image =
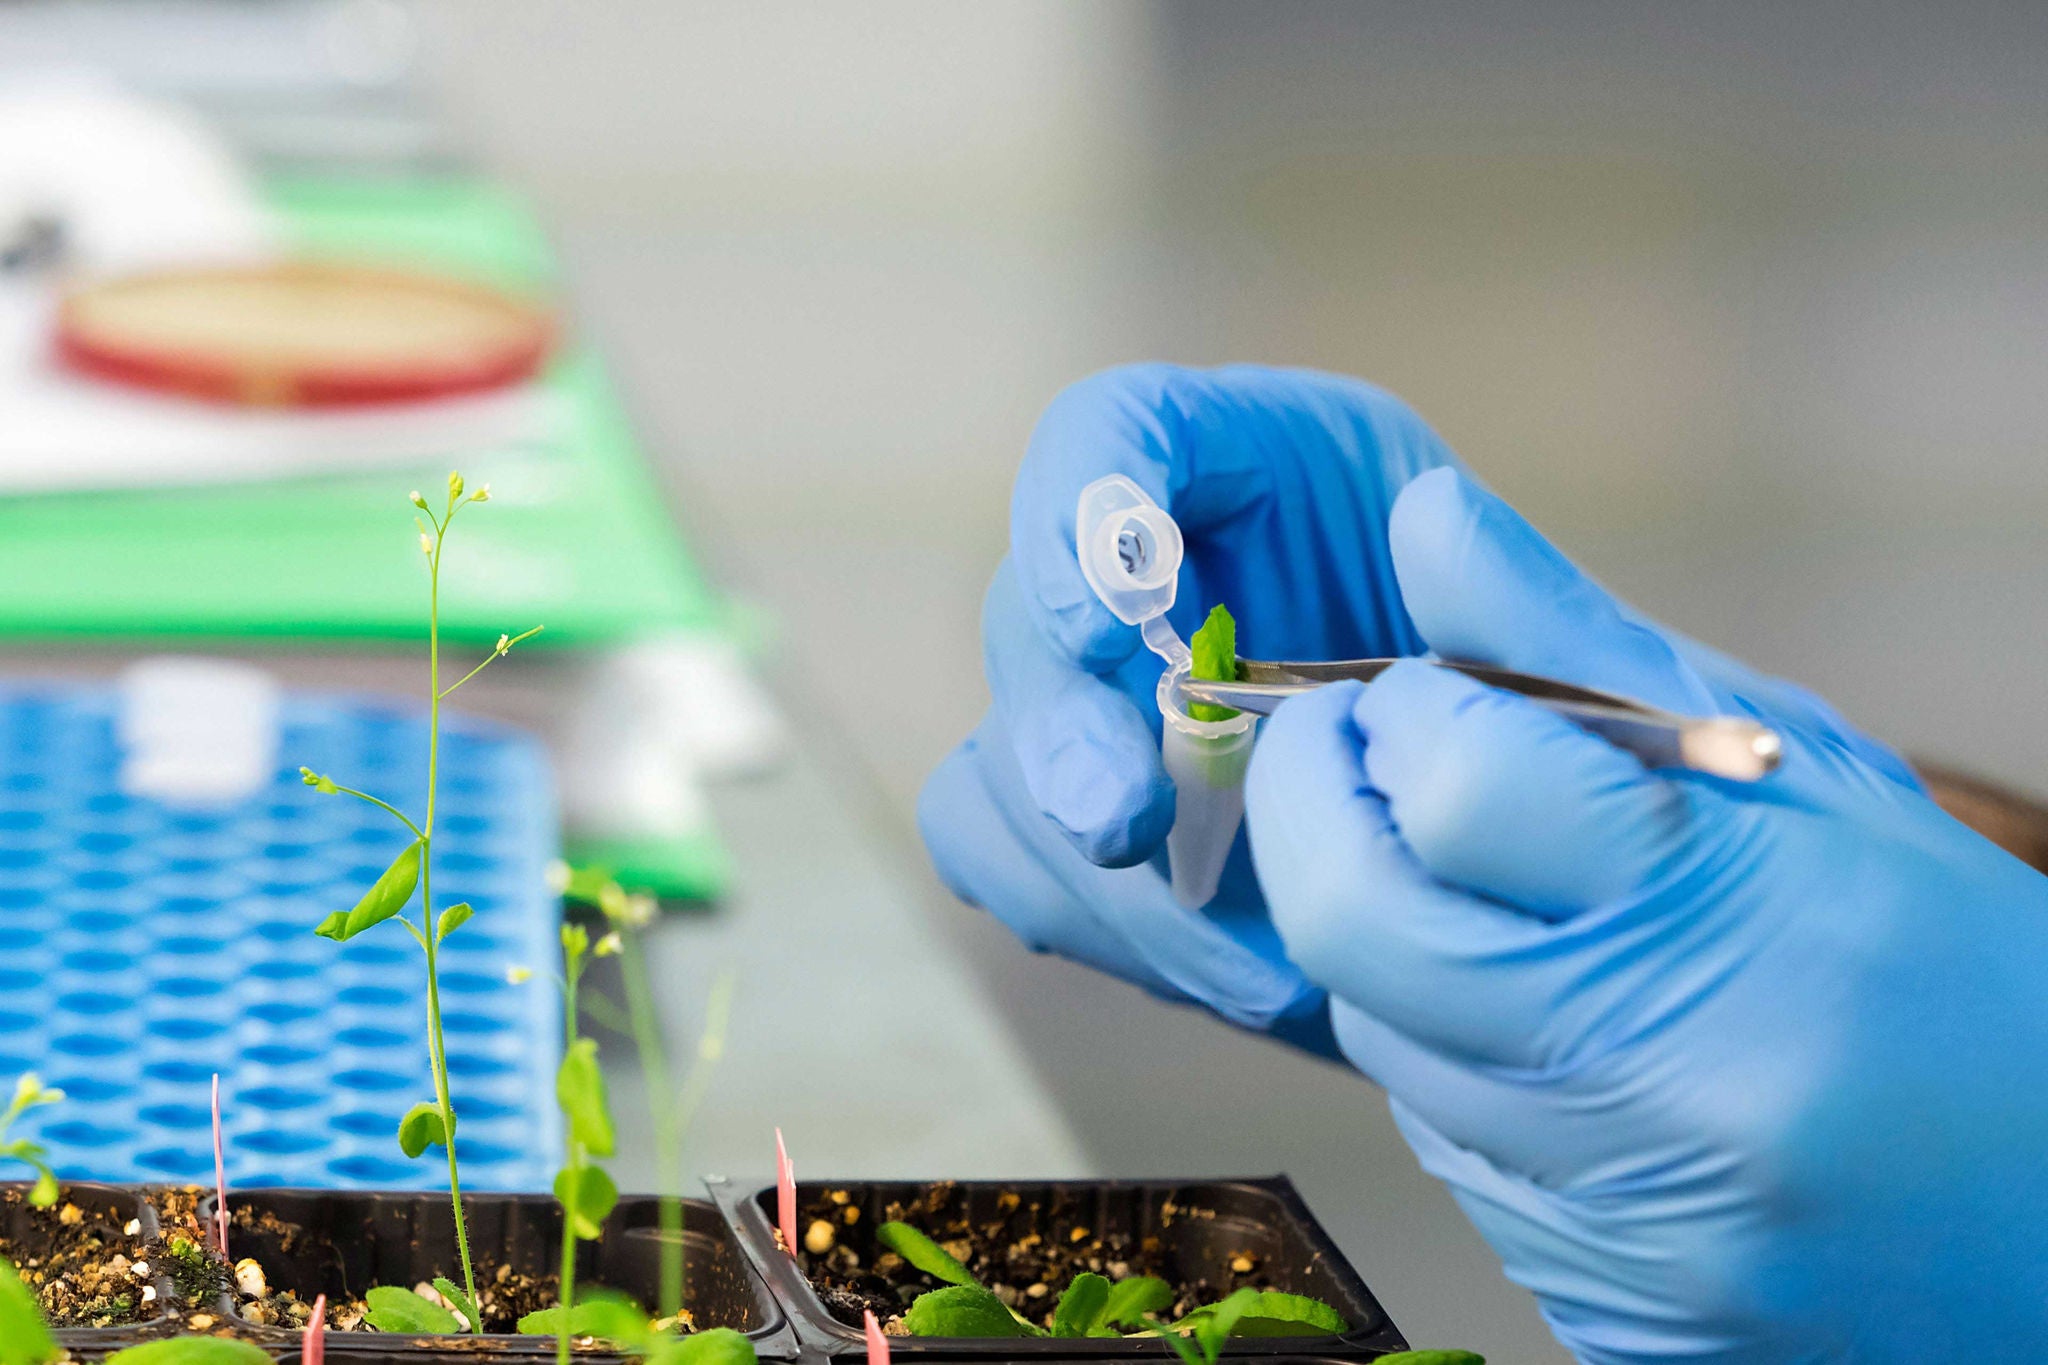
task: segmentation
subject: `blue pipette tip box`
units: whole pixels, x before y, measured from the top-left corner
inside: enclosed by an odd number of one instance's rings
[[[43,1142],[64,1178],[211,1183],[210,1083],[220,1074],[229,1184],[430,1189],[447,1181],[439,1148],[409,1162],[395,1141],[400,1115],[434,1095],[425,1043],[426,975],[421,948],[394,922],[339,946],[312,933],[326,913],[349,909],[411,838],[389,815],[351,797],[321,794],[299,781],[301,763],[419,815],[427,784],[425,713],[366,695],[286,694],[277,773],[255,796],[226,806],[173,806],[120,791],[115,688],[0,685],[0,1086],[29,1069],[67,1092],[65,1102],[27,1115],[17,1131]],[[551,966],[558,958],[559,901],[546,882],[559,842],[551,776],[539,743],[507,726],[444,712],[433,877],[436,909],[467,900],[477,914],[442,945],[440,980],[464,1185],[476,1189],[545,1189],[561,1143],[552,1087],[563,1044]],[[535,972],[525,985],[508,980],[514,966]]]

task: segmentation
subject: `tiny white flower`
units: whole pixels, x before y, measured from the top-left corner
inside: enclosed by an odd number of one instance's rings
[[[421,493],[417,490],[412,490],[408,495],[408,500],[415,506],[425,510],[427,506]]]
[[[496,646],[496,654],[501,656],[508,652],[511,645],[511,641],[509,635],[501,633]]]
[[[514,965],[506,968],[505,977],[508,984],[517,985],[523,984],[533,977],[533,972],[529,967]]]
[[[490,497],[490,483],[484,482],[471,496],[471,500],[477,502],[489,501]]]
[[[616,930],[608,933],[598,940],[592,951],[594,956],[603,957],[614,955],[622,951],[622,944],[620,936]]]
[[[433,552],[433,544],[429,535],[421,531],[419,539],[422,552],[430,557]]]
[[[653,922],[657,908],[656,898],[651,894],[642,892],[631,895],[627,900],[622,918],[628,925],[638,928],[645,928]]]
[[[566,860],[556,859],[549,864],[546,870],[546,881],[551,891],[558,895],[566,891],[571,883],[573,872]]]

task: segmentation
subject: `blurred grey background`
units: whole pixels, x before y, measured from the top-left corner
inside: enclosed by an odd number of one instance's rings
[[[2048,512],[2048,11],[2033,5],[1494,3],[751,3],[356,3],[341,65],[390,112],[386,153],[438,156],[441,124],[541,202],[568,258],[580,328],[607,350],[716,569],[777,622],[776,679],[871,838],[916,879],[930,933],[975,974],[1100,1171],[1127,1174],[1290,1171],[1412,1337],[1516,1362],[1563,1362],[1530,1303],[1410,1159],[1371,1088],[1059,963],[1032,957],[930,880],[910,820],[919,781],[984,707],[975,621],[980,590],[1003,547],[1008,483],[1037,411],[1070,379],[1124,359],[1281,361],[1367,375],[1412,399],[1480,473],[1611,585],[1691,633],[1815,687],[1886,739],[2020,784],[2048,785],[2040,695]],[[819,675],[914,659],[919,687],[854,703],[828,695]],[[273,88],[249,134],[318,142],[317,111],[291,125]],[[256,100],[246,85],[212,92],[223,118]],[[182,50],[153,44],[145,67],[177,70]],[[793,820],[787,857],[820,857]]]
[[[849,782],[873,784],[873,823],[918,861],[910,819],[919,780],[985,705],[975,628],[979,593],[1003,545],[1008,484],[1037,410],[1068,380],[1122,359],[1271,360],[1366,375],[1412,399],[1479,471],[1582,561],[1648,610],[1763,666],[1804,680],[1893,742],[2025,784],[2048,777],[2040,692],[2048,516],[2048,15],[2035,6],[1235,3],[744,5],[476,3],[420,8],[425,78],[462,129],[543,201],[571,259],[585,324],[608,346],[673,473],[678,504],[720,547],[722,569],[780,620],[784,681],[837,725]],[[931,931],[970,961],[1104,1172],[1290,1170],[1412,1337],[1520,1363],[1566,1359],[1449,1200],[1415,1171],[1373,1090],[1067,966],[1031,956],[929,882]],[[830,699],[803,675],[885,659],[920,661],[920,688],[856,705]],[[786,530],[757,537],[758,507],[773,500]]]

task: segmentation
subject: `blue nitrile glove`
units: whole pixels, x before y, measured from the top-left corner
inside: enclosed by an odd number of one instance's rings
[[[1642,764],[1529,702],[1420,663],[1290,700],[1266,725],[1248,779],[1249,828],[1257,869],[1290,959],[1327,992],[1342,1052],[1390,1091],[1397,1118],[1426,1168],[1449,1183],[1515,1279],[1534,1290],[1558,1336],[1585,1362],[2012,1362],[2048,1359],[2048,880],[1939,811],[1894,760],[1805,697],[1634,621],[1495,498],[1446,470],[1412,482],[1392,514],[1391,545],[1405,604],[1423,638],[1443,652],[1570,678],[1684,711],[1747,710],[1766,716],[1787,741],[1782,770],[1752,786]]]
[[[1439,438],[1399,400],[1354,379],[1246,366],[1208,372],[1153,364],[1108,371],[1071,387],[1053,403],[1036,430],[1014,490],[1011,551],[989,591],[984,614],[985,660],[995,702],[980,728],[931,778],[920,802],[920,824],[941,875],[960,897],[986,907],[1030,944],[1093,964],[1170,998],[1198,1000],[1235,1022],[1328,1050],[1323,998],[1282,955],[1241,845],[1213,903],[1197,914],[1171,900],[1160,851],[1173,815],[1173,790],[1161,766],[1155,688],[1162,665],[1094,596],[1075,561],[1074,520],[1081,489],[1110,472],[1129,475],[1179,521],[1188,547],[1172,621],[1186,638],[1218,601],[1238,616],[1241,651],[1255,657],[1336,657],[1415,652],[1420,644],[1399,603],[1385,528],[1396,491],[1417,473],[1454,460]]]
[[[1238,617],[1240,651],[1251,657],[1316,659],[1422,652],[1396,583],[1386,523],[1397,492],[1420,472],[1457,462],[1443,442],[1400,400],[1357,380],[1303,371],[1240,366],[1210,371],[1147,364],[1108,371],[1072,386],[1052,404],[1035,433],[1014,490],[1011,552],[990,588],[984,614],[985,651],[994,704],[982,725],[931,777],[920,803],[920,824],[940,874],[958,896],[989,909],[1030,945],[1086,962],[1169,998],[1200,1001],[1230,1020],[1328,1050],[1321,996],[1281,953],[1242,847],[1234,855],[1216,899],[1199,915],[1175,905],[1167,891],[1161,846],[1173,818],[1173,792],[1159,761],[1158,660],[1093,597],[1074,556],[1074,517],[1081,489],[1108,473],[1126,473],[1176,517],[1188,545],[1173,621],[1185,639],[1218,601]],[[1840,733],[1840,725],[1795,690],[1761,681],[1684,641],[1673,641],[1706,680],[1740,677],[1749,699]],[[1565,637],[1531,663],[1570,678],[1574,642]],[[1457,654],[1464,642],[1449,634],[1433,644]],[[1703,694],[1685,709],[1711,709]]]

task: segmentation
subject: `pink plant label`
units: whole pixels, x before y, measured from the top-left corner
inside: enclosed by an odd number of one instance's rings
[[[799,1249],[796,1227],[796,1196],[793,1164],[788,1155],[780,1127],[775,1130],[777,1154],[777,1195],[778,1223],[788,1254],[794,1259]]]
[[[229,1260],[228,1239],[228,1208],[225,1195],[224,1174],[224,1148],[221,1116],[219,1075],[215,1073],[212,1078],[212,1132],[216,1171],[216,1191],[215,1230],[219,1253],[224,1260]]]
[[[880,1324],[872,1310],[864,1310],[864,1330],[867,1353],[867,1365],[890,1365],[890,1346]],[[311,1365],[319,1365],[316,1360]]]
[[[301,1365],[323,1365],[326,1297],[323,1293],[316,1297],[302,1340]]]

